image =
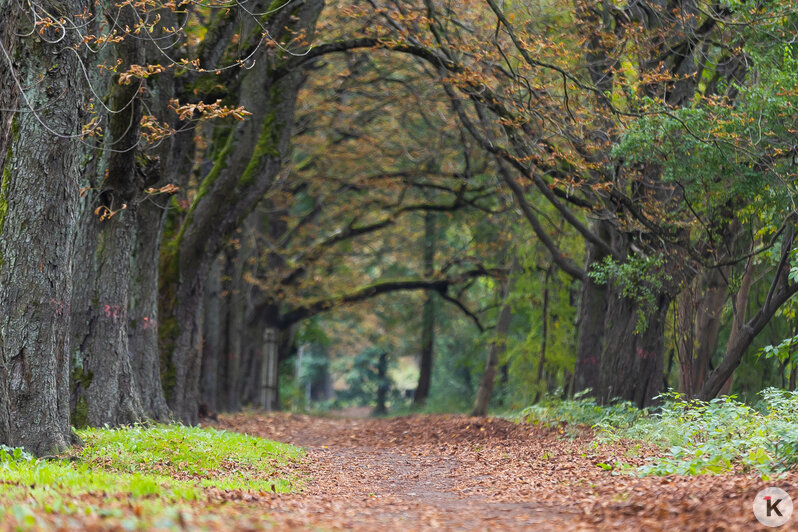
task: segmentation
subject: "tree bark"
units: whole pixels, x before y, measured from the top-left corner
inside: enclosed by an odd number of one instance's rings
[[[254,60],[254,64],[242,79],[239,103],[253,115],[235,126],[218,154],[213,170],[205,178],[172,248],[177,286],[173,312],[175,339],[169,356],[174,376],[174,385],[169,394],[169,403],[176,415],[185,423],[195,424],[198,418],[199,384],[201,357],[201,311],[206,279],[212,262],[224,243],[258,203],[274,181],[289,150],[289,141],[293,126],[296,97],[303,80],[300,71],[289,71],[274,80],[275,60],[279,54],[261,52]],[[292,31],[303,31],[310,34],[323,4],[322,0],[305,0],[289,4],[270,16],[271,37],[279,40]],[[267,3],[259,2],[252,9],[266,11]]]
[[[588,275],[582,281],[582,290],[579,302],[579,309],[577,351],[577,359],[574,376],[574,392],[581,392],[587,390],[597,391],[599,384],[601,357],[604,335],[605,318],[608,304],[608,288],[604,285],[599,285]],[[588,244],[585,270],[589,271],[592,264],[598,263],[607,255],[595,246]],[[608,231],[605,224],[599,222],[594,225],[604,239]]]
[[[67,448],[72,440],[69,419],[69,322],[71,310],[71,273],[80,173],[79,133],[84,89],[74,77],[79,68],[77,55],[71,50],[72,34],[56,44],[34,37],[25,11],[9,0],[0,0],[0,148],[0,274],[0,443],[22,447],[37,455],[57,453]],[[89,7],[85,1],[65,0],[56,6],[43,1],[43,9],[80,13]]]
[[[414,393],[413,405],[417,407],[423,406],[429,396],[432,376],[434,349],[435,315],[435,293],[428,291],[425,295],[425,299],[422,312],[422,323],[421,346],[419,365],[420,372],[417,387]],[[434,272],[434,263],[436,240],[435,213],[427,210],[424,217],[423,262],[424,276],[430,279]]]
[[[739,365],[745,352],[756,336],[767,324],[782,304],[798,291],[798,284],[790,285],[787,276],[787,257],[791,248],[795,230],[791,226],[783,244],[787,251],[782,251],[782,259],[776,270],[768,295],[763,305],[749,321],[745,320],[748,296],[753,281],[754,261],[748,261],[736,298],[736,308],[730,336],[721,362],[717,368],[710,373],[697,395],[699,399],[706,401],[713,399],[724,390],[728,393],[734,371]]]
[[[619,399],[632,402],[641,408],[650,405],[661,389],[664,358],[664,331],[668,308],[671,300],[666,294],[658,294],[655,309],[647,315],[647,327],[643,332],[635,333],[638,321],[638,307],[633,301],[619,296],[617,289],[611,289],[605,320],[604,345],[601,354],[599,380],[594,396],[602,403],[607,403],[615,399]]]
[[[413,405],[417,407],[423,406],[429,396],[432,376],[434,349],[434,343],[435,309],[434,294],[430,292],[426,292],[422,312],[422,324],[421,347],[419,362],[419,376],[417,385],[413,399]]]
[[[553,266],[551,264],[545,274],[543,293],[543,301],[541,313],[541,317],[542,325],[541,329],[540,350],[537,368],[537,383],[538,389],[535,395],[534,403],[537,403],[544,393],[545,389],[543,385],[548,333],[548,313],[549,291],[549,282],[551,275]]]
[[[137,224],[136,202],[145,185],[137,170],[136,154],[139,141],[139,125],[141,117],[141,103],[138,97],[139,83],[120,84],[117,76],[103,78],[109,84],[108,107],[115,112],[108,113],[104,150],[95,156],[101,159],[97,168],[101,173],[94,178],[100,191],[84,196],[86,203],[81,228],[92,239],[80,251],[85,257],[79,267],[92,272],[87,283],[75,286],[74,290],[88,290],[92,296],[82,299],[89,304],[81,309],[82,319],[72,320],[72,329],[80,339],[80,377],[75,379],[76,409],[76,422],[93,426],[113,426],[135,422],[145,417],[132,367],[133,354],[128,343],[128,315],[132,256]],[[144,63],[144,52],[140,40],[129,34],[113,45],[114,59],[126,66]],[[139,17],[132,6],[124,6],[115,14],[120,25],[134,27]]]
[[[227,396],[227,407],[229,411],[239,411],[244,400],[247,376],[257,380],[258,373],[254,372],[248,348],[252,348],[261,353],[263,339],[261,335],[253,342],[248,342],[247,314],[252,287],[245,278],[248,262],[255,252],[252,234],[253,229],[248,218],[239,236],[239,245],[231,260],[227,320],[227,379],[225,389]]]
[[[679,390],[688,397],[695,397],[703,384],[710,369],[710,362],[718,346],[718,340],[721,322],[721,316],[728,294],[727,280],[730,268],[714,268],[702,271],[689,287],[678,296],[678,320],[679,328],[676,342],[680,365]]]
[[[225,257],[221,254],[214,262],[209,274],[208,283],[204,305],[204,313],[205,311],[202,354],[201,401],[209,412],[219,412],[219,406],[216,399],[219,395],[221,367],[224,357],[224,346],[221,342],[223,326],[221,320],[227,316],[222,313],[222,274],[225,263]]]
[[[378,385],[377,390],[376,405],[371,415],[383,415],[387,414],[387,398],[389,390],[389,381],[387,373],[388,365],[387,352],[381,351],[378,356],[377,367],[377,377]]]
[[[159,348],[160,315],[159,310],[159,266],[160,250],[171,197],[165,194],[148,195],[138,203],[129,292],[128,321],[129,348],[133,355],[132,366],[143,410],[148,418],[159,421],[172,420],[172,414],[166,402],[161,376],[165,369]],[[183,186],[191,174],[193,163],[190,153],[194,142],[192,129],[186,130],[159,141],[157,148],[148,147],[145,151],[152,167],[147,169],[149,183],[145,185],[158,189],[168,184]],[[182,125],[168,106],[176,93],[175,73],[170,69],[149,81],[149,95],[148,108],[159,120],[179,131]],[[171,9],[165,8],[156,12],[162,24],[153,31],[154,39],[144,44],[147,63],[158,64],[163,58],[157,43],[168,34],[165,28],[179,26],[176,15]]]
[[[127,322],[128,294],[132,237],[135,230],[135,213],[125,209],[108,220],[100,222],[91,211],[84,218],[89,225],[100,224],[93,230],[85,228],[92,237],[96,236],[96,247],[89,245],[81,251],[88,254],[87,259],[80,262],[80,266],[95,273],[89,285],[79,288],[89,291],[88,306],[75,315],[73,330],[79,330],[78,337],[82,337],[76,370],[79,375],[75,380],[75,425],[112,426],[136,422],[144,417],[132,368],[133,353],[129,350]]]
[[[159,421],[171,420],[171,413],[167,405],[161,380],[161,361],[158,346],[159,317],[158,304],[158,259],[160,244],[165,218],[165,201],[154,198],[138,206],[129,291],[128,324],[129,348],[132,355],[132,367],[143,411],[146,417]]]
[[[485,369],[481,378],[472,412],[472,416],[486,416],[492,396],[499,360],[506,347],[506,338],[512,318],[512,309],[508,299],[512,290],[513,282],[512,277],[519,267],[518,260],[514,257],[509,276],[502,292],[502,304],[496,324],[494,341],[489,348],[485,365]]]
[[[278,383],[279,332],[276,328],[265,328],[263,335],[262,357],[260,367],[260,383],[259,406],[267,412],[280,409],[277,406],[278,395],[277,390]]]

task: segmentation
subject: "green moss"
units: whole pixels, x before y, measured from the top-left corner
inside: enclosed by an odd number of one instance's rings
[[[278,148],[279,138],[279,128],[276,123],[276,115],[271,113],[266,116],[263,122],[260,135],[247,166],[239,179],[240,186],[247,186],[254,182],[255,176],[262,168],[264,158],[280,158],[280,153]]]
[[[273,0],[266,10],[264,14],[259,17],[259,22],[262,24],[266,24],[284,7],[291,1],[289,0]]]
[[[232,149],[233,144],[234,130],[231,130],[224,145],[215,158],[213,167],[201,184],[193,203],[195,205],[206,195],[215,181],[227,166],[228,157]]]
[[[176,236],[165,241],[160,254],[159,277],[159,297],[164,304],[160,305],[163,312],[161,316],[158,328],[158,342],[162,374],[162,382],[166,398],[169,399],[176,383],[175,370],[172,358],[176,339],[179,332],[179,325],[174,315],[176,304],[176,289],[178,285],[179,275],[178,259],[179,253],[179,244]]]
[[[72,425],[79,428],[86,427],[88,423],[88,407],[85,398],[79,397],[74,408],[71,413],[71,419]],[[83,390],[87,390],[93,379],[93,375],[91,371],[85,371],[79,364],[72,370],[71,380],[75,385]]]
[[[2,180],[0,183],[0,235],[2,235],[4,223],[8,208],[7,194],[10,181],[11,178],[10,163],[13,153],[12,148],[9,148],[6,157],[2,175]],[[0,254],[0,266],[3,262],[2,254]]]
[[[74,427],[79,428],[85,428],[88,424],[88,408],[87,403],[85,399],[81,397],[77,400],[76,405],[71,414],[71,422]]]
[[[185,220],[176,238],[176,244],[178,247],[186,228],[190,226],[193,216],[193,212],[201,200],[209,191],[213,184],[227,166],[229,156],[233,146],[234,130],[231,130],[224,145],[215,158],[213,168],[203,180],[189,210]],[[174,258],[177,259],[177,254]]]
[[[19,119],[15,116],[12,120],[11,126],[12,138],[12,142],[8,149],[5,160],[5,164],[2,175],[2,180],[0,183],[0,236],[2,234],[4,223],[8,208],[7,195],[11,177],[10,162],[13,157],[13,143],[17,142],[19,138]],[[0,266],[3,262],[2,255],[0,253]]]
[[[3,171],[2,180],[0,187],[0,233],[2,233],[4,223],[4,219],[6,215],[8,206],[7,197],[6,199],[8,185],[10,181],[11,173],[7,164]]]
[[[161,360],[162,374],[161,379],[165,397],[169,401],[172,397],[172,393],[176,385],[176,376],[175,367],[172,359],[172,355],[174,351],[175,341],[179,333],[179,326],[177,320],[174,316],[171,316],[160,321],[158,333],[159,339],[159,351],[161,354]]]

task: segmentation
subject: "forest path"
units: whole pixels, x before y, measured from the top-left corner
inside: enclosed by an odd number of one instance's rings
[[[301,493],[274,496],[260,502],[274,517],[277,528],[324,530],[614,530],[767,530],[756,522],[750,508],[754,495],[766,485],[754,474],[705,475],[696,477],[639,477],[612,474],[598,465],[618,462],[641,464],[657,450],[627,443],[595,445],[588,430],[566,435],[562,428],[544,428],[497,419],[423,415],[384,419],[324,418],[280,413],[268,415],[244,414],[222,416],[216,426],[303,446],[309,451],[303,472],[312,478]],[[797,486],[798,474],[792,473],[775,484]]]

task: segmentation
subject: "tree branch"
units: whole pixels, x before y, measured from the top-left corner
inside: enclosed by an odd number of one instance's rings
[[[315,300],[299,306],[281,316],[280,322],[281,326],[287,326],[320,313],[330,310],[338,306],[360,302],[376,296],[396,291],[433,290],[438,292],[443,296],[451,285],[459,284],[471,278],[500,274],[500,270],[491,271],[482,269],[478,269],[461,273],[450,278],[436,279],[421,279],[387,280],[378,282],[374,284],[356,289],[352,292]]]

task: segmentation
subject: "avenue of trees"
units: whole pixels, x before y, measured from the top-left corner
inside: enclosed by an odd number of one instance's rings
[[[176,2],[159,0],[0,0],[0,444],[23,447],[39,455],[56,453],[75,442],[71,426],[116,426],[148,419],[196,424],[201,415],[251,406],[280,408],[281,368],[309,346],[372,362],[384,381],[388,359],[404,354],[418,358],[419,375],[411,399],[417,407],[435,397],[442,373],[459,383],[476,416],[513,395],[528,403],[548,393],[586,393],[603,403],[621,398],[646,407],[668,386],[705,401],[730,392],[754,393],[767,384],[795,389],[798,372],[798,255],[796,206],[798,169],[798,7],[791,2],[636,0],[631,2],[446,0],[307,0]]]

